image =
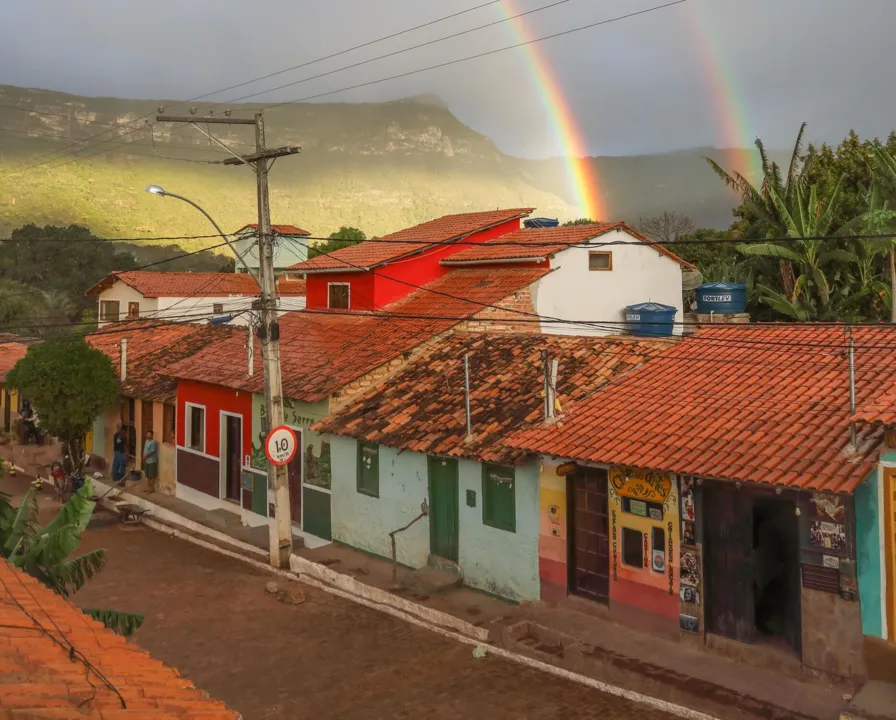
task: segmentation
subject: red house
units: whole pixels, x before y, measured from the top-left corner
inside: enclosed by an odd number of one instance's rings
[[[448,215],[371,241],[365,242],[291,266],[290,271],[305,273],[307,280],[306,303],[307,309],[353,309],[376,310],[408,294],[417,286],[426,284],[449,271],[439,263],[443,259],[476,243],[485,242],[520,229],[520,220],[532,212],[533,208],[509,209]]]

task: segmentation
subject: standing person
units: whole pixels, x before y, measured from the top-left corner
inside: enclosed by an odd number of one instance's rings
[[[117,430],[113,437],[113,463],[112,468],[113,482],[117,484],[124,484],[124,480],[126,472],[126,451],[127,441],[126,432],[123,426],[120,424]]]
[[[158,475],[158,450],[156,441],[154,440],[153,431],[149,430],[146,434],[146,438],[143,450],[142,462],[143,462],[145,476],[147,480],[149,493],[155,492]]]

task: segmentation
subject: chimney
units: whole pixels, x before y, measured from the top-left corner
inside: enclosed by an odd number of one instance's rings
[[[127,338],[122,338],[120,346],[120,383],[125,383],[127,376],[127,345],[128,341]]]

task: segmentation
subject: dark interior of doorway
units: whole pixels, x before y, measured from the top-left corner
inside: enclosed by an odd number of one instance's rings
[[[224,455],[225,469],[225,486],[226,500],[240,501],[241,481],[240,475],[241,463],[241,451],[242,419],[238,417],[226,415],[226,446]]]
[[[775,643],[783,641],[799,652],[801,644],[801,625],[798,521],[795,515],[795,506],[793,500],[777,497],[755,498],[753,503],[752,524],[754,577],[753,581],[756,635],[756,640]]]

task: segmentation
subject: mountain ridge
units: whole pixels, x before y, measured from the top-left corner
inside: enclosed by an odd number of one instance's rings
[[[567,220],[578,217],[565,158],[533,160],[503,154],[492,140],[461,122],[438,96],[426,95],[381,103],[310,103],[284,106],[265,113],[269,146],[301,144],[300,156],[278,160],[270,178],[273,222],[295,224],[323,237],[343,225],[360,226],[369,236],[382,234],[444,214],[504,206],[535,206],[538,214]],[[183,203],[149,196],[142,190],[155,183],[197,201],[229,232],[255,217],[254,178],[244,169],[206,164],[229,156],[191,127],[140,122],[162,105],[187,115],[190,104],[174,101],[93,98],[54,91],[0,85],[0,236],[23,224],[84,224],[104,237],[209,235],[207,220]],[[727,227],[736,197],[721,184],[702,159],[704,153],[743,172],[744,150],[696,150],[647,155],[587,158],[596,168],[601,181],[601,202],[613,216],[597,220],[636,219],[674,209],[691,216],[699,226]],[[215,136],[240,151],[248,151],[254,141],[249,128],[213,126]],[[262,105],[232,105],[233,115],[246,116]],[[76,160],[66,146],[78,141],[84,158]],[[116,152],[88,157],[103,148]],[[197,115],[206,107],[196,104]]]

